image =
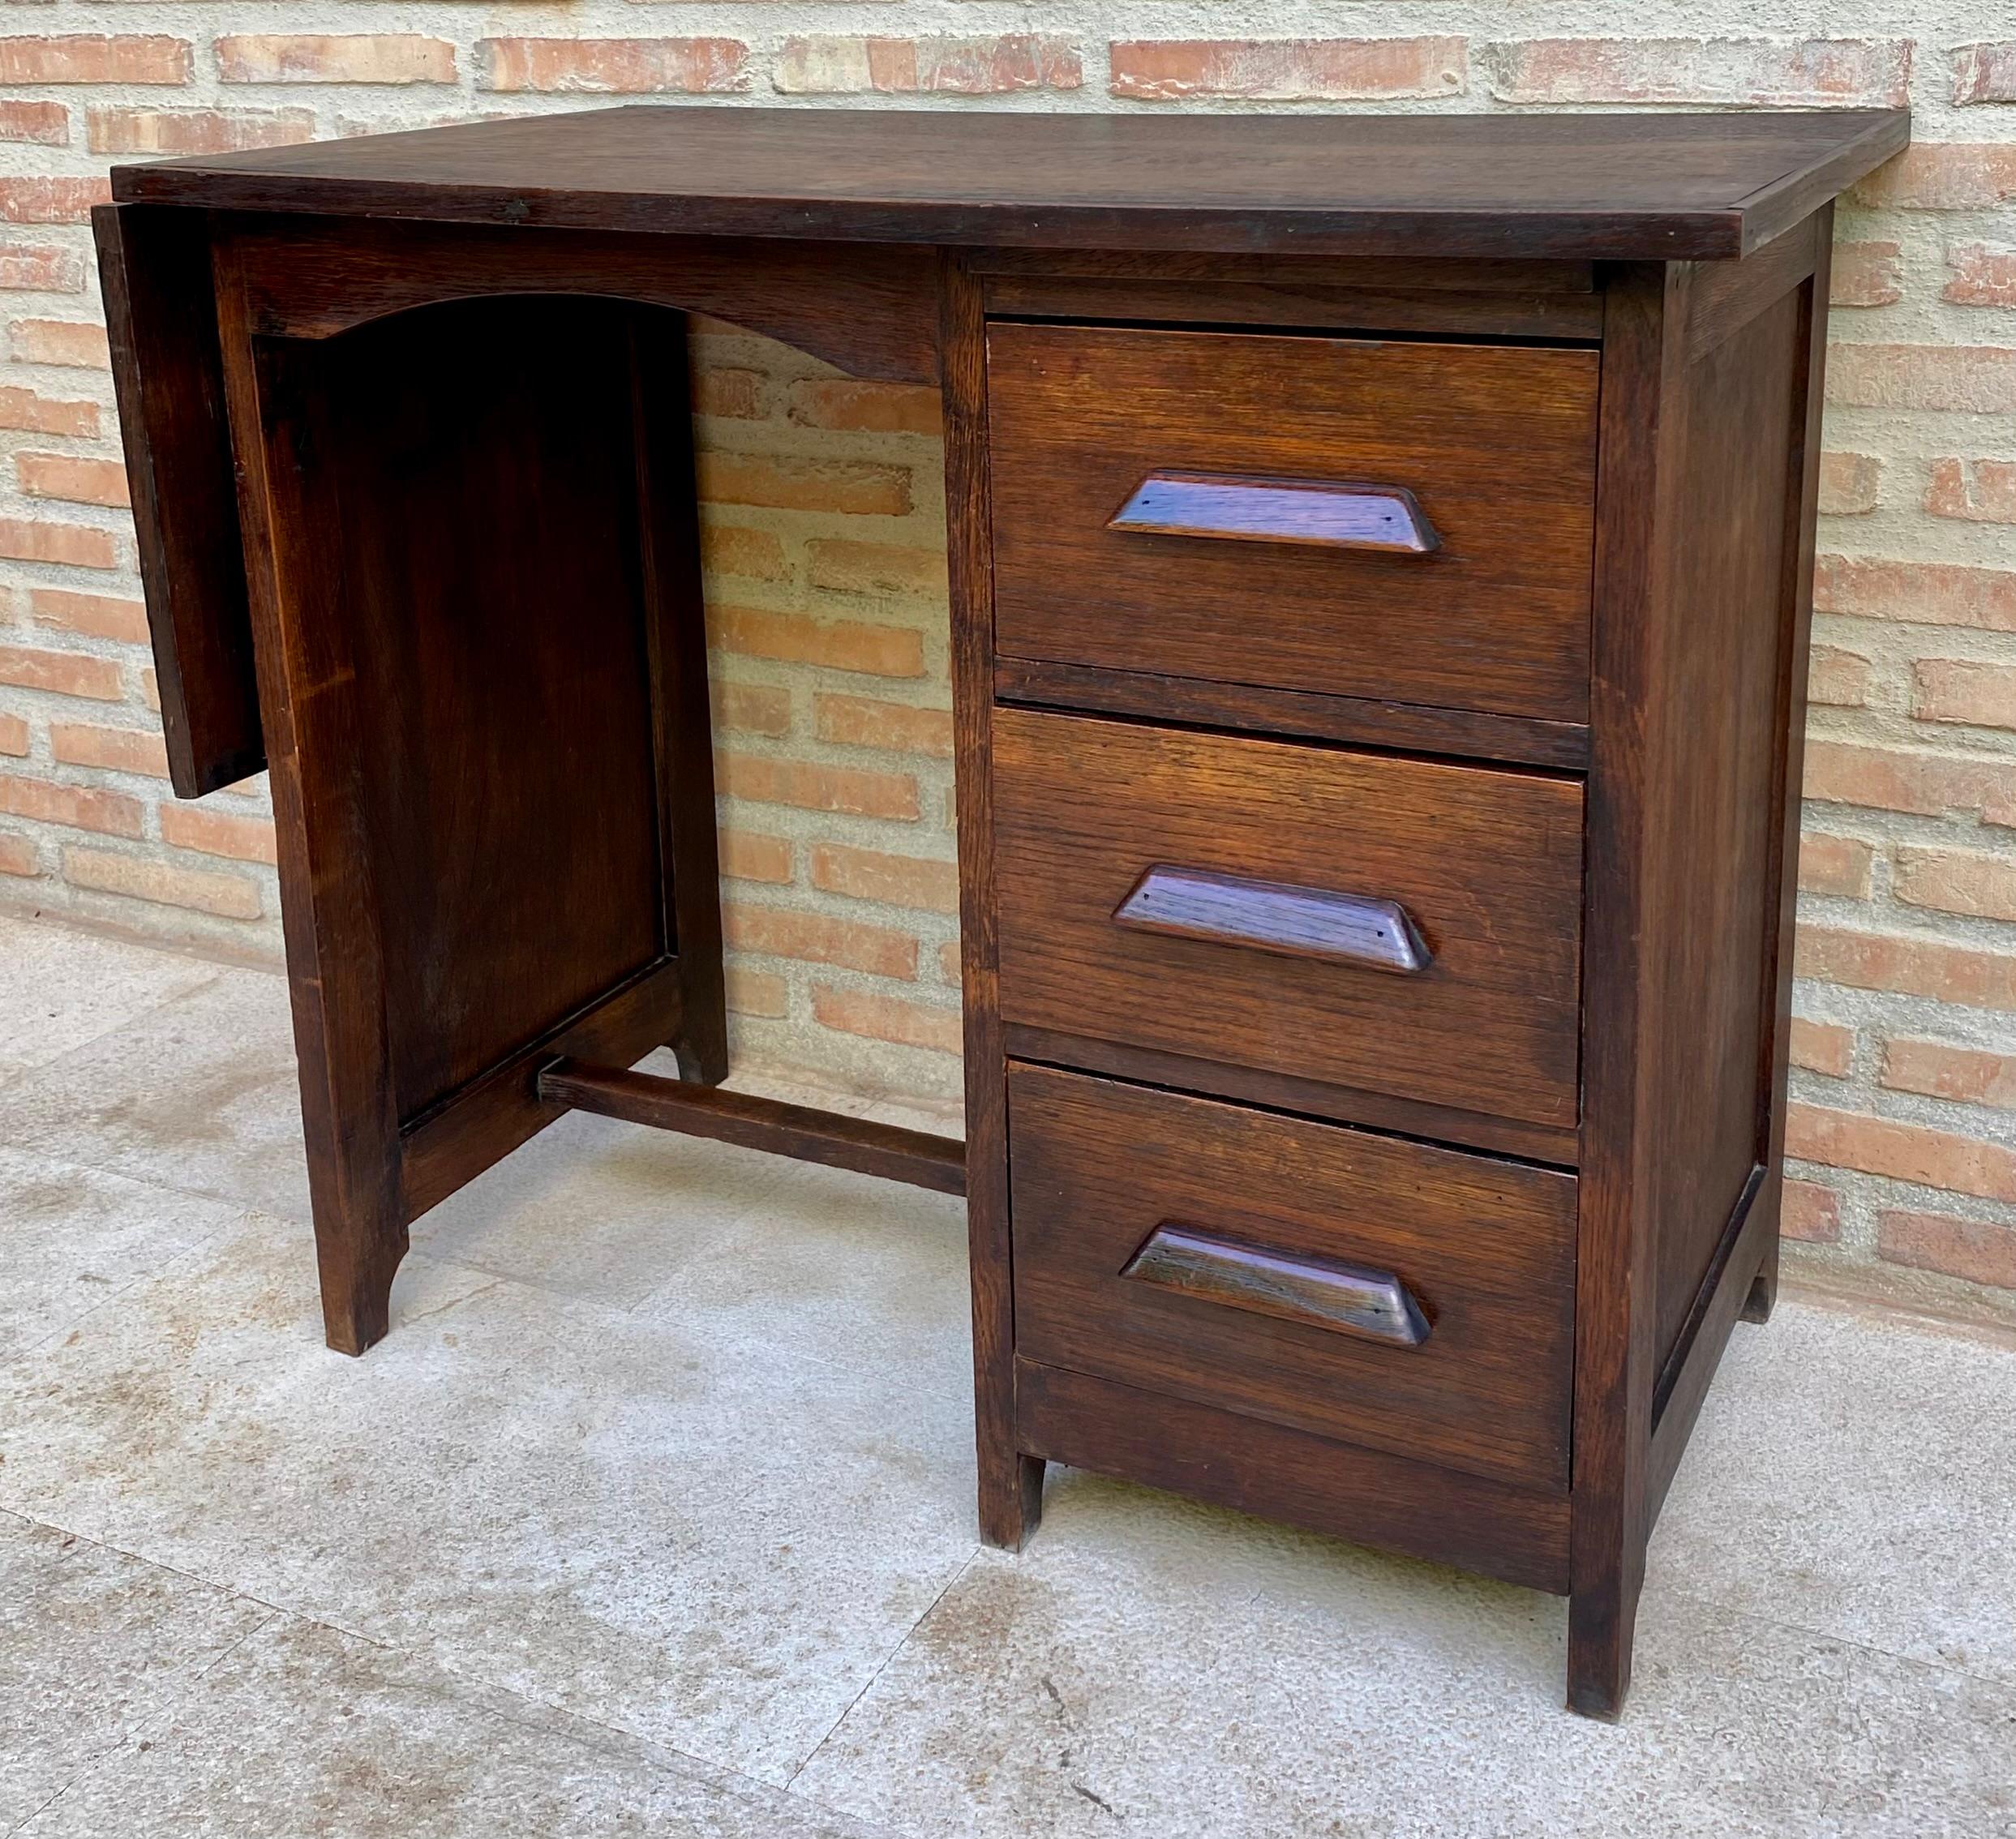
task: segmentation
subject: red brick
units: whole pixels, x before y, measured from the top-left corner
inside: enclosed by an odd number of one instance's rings
[[[1834,246],[1829,302],[1834,306],[1871,307],[1894,303],[1902,298],[1901,251],[1898,243],[1889,241],[1838,242]]]
[[[1967,660],[1928,658],[1918,660],[1914,667],[1913,716],[1920,720],[2016,730],[2016,667]]]
[[[1813,603],[1817,611],[1844,615],[1999,631],[2016,631],[2016,572],[1946,564],[1824,555],[1817,559]]]
[[[842,538],[815,538],[808,542],[809,578],[815,587],[839,591],[874,594],[907,594],[942,599],[947,588],[947,558],[943,548],[861,542]]]
[[[1194,96],[1225,96],[1270,100],[1353,100],[1456,96],[1468,88],[1467,41],[1453,36],[1382,38],[1114,41],[1110,47],[1112,95],[1135,100],[1178,101]]]
[[[940,435],[942,427],[940,394],[936,388],[840,379],[804,379],[791,384],[788,399],[788,418],[800,425],[839,431]]]
[[[732,950],[842,967],[896,980],[914,980],[917,970],[917,941],[912,936],[887,928],[817,914],[746,904],[731,905],[725,911],[726,941]]]
[[[730,878],[779,885],[788,884],[795,878],[794,846],[788,839],[754,832],[724,829],[719,834],[721,872]]]
[[[1871,661],[1859,654],[1827,646],[1813,646],[1809,655],[1808,701],[1834,707],[1860,707],[1867,705],[1871,675]]]
[[[1821,1184],[1788,1177],[1784,1181],[1780,1231],[1787,1238],[1806,1242],[1835,1242],[1841,1237],[1840,1200],[1834,1190]]]
[[[2016,955],[1945,945],[1937,941],[1826,928],[1802,927],[1796,937],[1796,967],[1799,975],[1845,986],[1918,996],[1959,1006],[2016,1012]]]
[[[1958,106],[2016,101],[2016,41],[1979,43],[1956,47],[1952,53],[1953,101]]]
[[[800,808],[903,821],[916,821],[921,814],[916,782],[909,774],[869,772],[830,767],[811,762],[751,755],[722,755],[717,763],[717,787],[726,795]]]
[[[950,711],[821,692],[814,699],[816,731],[820,739],[836,744],[950,758],[953,749],[952,717]]]
[[[100,178],[31,176],[0,178],[0,221],[35,224],[81,224],[88,222],[92,206],[110,201],[109,182]]]
[[[22,491],[30,496],[119,508],[130,506],[126,469],[121,461],[42,452],[21,452],[15,454],[15,471]]]
[[[0,874],[25,877],[37,877],[41,872],[36,846],[31,838],[15,833],[0,832]]]
[[[112,660],[76,653],[0,645],[0,684],[100,701],[121,701],[124,694],[119,665]]]
[[[815,984],[812,992],[814,1018],[822,1026],[845,1033],[895,1044],[954,1055],[960,1051],[962,1027],[959,1010],[864,992],[841,989]]]
[[[188,804],[165,804],[160,808],[159,818],[162,839],[171,846],[242,861],[271,864],[277,862],[277,840],[272,821],[264,817],[246,817]]]
[[[0,141],[66,146],[71,143],[71,128],[68,109],[63,103],[20,101],[0,101]]]
[[[732,1013],[768,1018],[783,1018],[789,1012],[789,989],[785,980],[776,973],[752,970],[740,965],[731,964],[725,970],[726,1007]]]
[[[1992,414],[2016,411],[2016,347],[1838,343],[1830,347],[1827,372],[1827,398],[1847,405]]]
[[[1948,457],[1933,460],[1924,507],[1932,516],[1983,522],[2016,523],[2016,461],[1986,459],[1969,461]]]
[[[718,93],[747,89],[748,47],[740,41],[723,37],[674,37],[641,39],[500,37],[479,41],[478,88],[495,92],[565,92],[606,93]]]
[[[1861,840],[1808,832],[1801,838],[1798,881],[1801,890],[1866,900],[1871,892],[1872,846]]]
[[[928,911],[953,913],[958,911],[958,872],[954,862],[914,858],[843,845],[820,843],[813,847],[811,867],[811,883],[816,889],[847,897]]]
[[[66,786],[31,778],[0,776],[0,811],[15,817],[135,838],[142,834],[142,808],[139,801],[127,795],[97,787]]]
[[[1859,453],[1823,453],[1821,467],[1819,508],[1823,514],[1833,516],[1857,515],[1874,510],[1878,502],[1882,462],[1877,458]]]
[[[1988,1052],[1920,1040],[1898,1038],[1885,1043],[1881,1078],[1884,1087],[1954,1101],[2016,1110],[2016,1054]]]
[[[178,109],[94,105],[87,112],[87,139],[90,151],[101,154],[139,154],[169,156],[253,149],[304,142],[314,138],[316,123],[313,111],[304,109],[261,111],[229,111],[207,109]]]
[[[713,504],[844,513],[900,516],[911,509],[911,475],[906,468],[862,461],[822,460],[716,450],[701,455],[698,464],[698,491],[701,499]]]
[[[1804,795],[1809,799],[1932,816],[1975,810],[1993,823],[2016,825],[2016,765],[1963,757],[1813,739],[1806,747]]]
[[[692,378],[692,408],[697,414],[734,419],[761,418],[766,379],[759,371],[730,367],[709,367],[696,369]]]
[[[0,388],[0,427],[37,433],[92,437],[99,432],[100,409],[94,402],[54,400],[20,388]]]
[[[69,846],[62,851],[64,878],[79,887],[208,913],[220,917],[248,920],[260,918],[264,905],[258,885],[239,875],[187,868],[156,860]]]
[[[149,636],[144,604],[136,600],[76,593],[60,589],[37,587],[30,592],[31,614],[34,624],[45,628],[130,643],[144,643]]]
[[[87,272],[82,256],[76,251],[58,246],[0,242],[0,290],[81,293],[87,283]]]
[[[19,85],[73,84],[183,84],[192,74],[192,46],[186,41],[163,35],[114,36],[80,34],[0,37],[0,84]]]
[[[26,720],[17,715],[0,714],[0,755],[19,757],[26,756],[29,747],[29,734]]]
[[[1846,1078],[1851,1067],[1855,1039],[1853,1029],[1794,1016],[1791,1023],[1790,1055],[1791,1064],[1798,1068],[1837,1078]]]
[[[2005,1225],[1922,1212],[1885,1210],[1878,1218],[1878,1251],[1883,1260],[1895,1264],[1928,1270],[1985,1286],[2016,1289],[2016,1231]]]
[[[938,93],[980,95],[1079,88],[1084,79],[1078,48],[1067,39],[1011,33],[1005,36],[911,38],[814,35],[787,39],[779,50],[773,75],[774,86],[783,93]]]
[[[49,731],[52,756],[59,763],[132,774],[165,779],[169,775],[165,743],[158,731],[75,723],[51,723]]]
[[[107,337],[103,326],[79,321],[28,319],[14,321],[11,328],[13,354],[23,362],[63,367],[105,370],[110,368]]]
[[[411,33],[360,34],[253,33],[219,36],[215,47],[219,75],[223,82],[238,84],[348,84],[375,85],[444,84],[457,79],[455,49],[448,41]]]
[[[780,686],[723,683],[717,679],[712,685],[714,719],[716,728],[781,737],[789,731],[791,721],[791,701],[789,690]]]
[[[0,555],[11,559],[53,563],[105,569],[117,567],[117,551],[111,533],[101,528],[31,519],[0,518]]]
[[[1499,101],[1531,104],[1710,102],[1726,106],[1781,107],[1867,105],[1902,107],[1907,96],[1912,48],[1907,40],[1773,41],[1758,38],[1584,38],[1513,41],[1489,45],[1481,56],[1491,77],[1491,93]]]
[[[925,671],[921,634],[907,628],[853,621],[818,621],[804,615],[731,607],[708,609],[710,641],[731,653],[889,677],[920,677]]]
[[[720,576],[773,581],[788,581],[791,568],[782,540],[770,531],[723,523],[709,517],[701,528],[702,567],[709,577]]]
[[[1795,1103],[1789,1108],[1787,1153],[1800,1160],[1989,1199],[2016,1201],[2016,1150],[1948,1131]]]
[[[1893,889],[1897,899],[1907,905],[1999,920],[2016,920],[2016,855],[1991,855],[1975,852],[1902,847],[1896,851]]]
[[[1990,209],[2016,195],[2016,144],[1919,144],[1887,162],[1852,189],[1851,201],[1872,207],[1937,209]]]
[[[2016,306],[2016,250],[1993,247],[1981,242],[1953,245],[1947,250],[1947,264],[1952,277],[1942,290],[1943,299],[1962,306],[2004,307]]]

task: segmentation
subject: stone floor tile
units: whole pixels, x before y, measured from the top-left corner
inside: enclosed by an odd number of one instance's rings
[[[5,1089],[11,1146],[193,1193],[239,1202],[305,1223],[309,1215],[297,1082],[285,983],[276,975],[225,969],[204,984],[48,1065],[19,1076]]]
[[[781,1782],[810,1752],[974,1550],[970,1414],[963,1396],[924,1392],[894,1400],[735,1318],[645,1322],[416,1257],[402,1270],[391,1335],[359,1361],[321,1350],[311,1267],[281,1223],[256,1216],[155,1280],[141,1282],[39,1359],[0,1370],[0,1502],[321,1620],[421,1652],[461,1671],[718,1763]]]
[[[219,976],[218,967],[195,959],[118,941],[65,926],[0,913],[0,1085],[128,1025],[148,1010],[200,988]]]
[[[178,1839],[197,1833],[230,1839],[598,1839],[628,1833],[660,1839],[869,1839],[863,1827],[794,1798],[457,1678],[427,1662],[298,1618],[277,1616],[216,1665],[173,1714],[74,1783],[22,1829],[20,1839]]]
[[[198,1580],[9,1515],[0,1515],[0,1831],[11,1832],[94,1761],[135,1735],[191,1689],[201,1672],[272,1615],[271,1609]]]
[[[1346,1548],[1122,1485],[1068,1475],[1054,1481],[1044,1528],[1020,1558],[978,1557],[793,1783],[819,1803],[926,1839],[1040,1834],[1068,1839],[1137,1829],[1169,1839],[1280,1839],[1282,1834],[1448,1839],[1786,1838],[1786,1835],[2004,1839],[2016,1828],[2016,1693],[1668,1596],[1641,1626],[1637,1683],[1624,1722],[1614,1727],[1572,1717],[1559,1708],[1563,1612],[1552,1599]]]
[[[1973,1335],[1924,1331],[1904,1322],[1789,1302],[1761,1327],[1739,1327],[1708,1398],[1654,1537],[1648,1570],[1654,1587],[1670,1584],[1734,1609],[1916,1659],[1954,1665],[2016,1687],[2016,1540],[2010,1536],[2012,1488],[2016,1486],[2016,1348]]]
[[[0,1147],[0,1361],[6,1361],[66,1328],[135,1281],[239,1220],[242,1208]]]

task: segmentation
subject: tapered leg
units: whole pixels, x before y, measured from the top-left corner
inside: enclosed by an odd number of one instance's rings
[[[1620,1567],[1617,1575],[1601,1580],[1588,1589],[1578,1588],[1570,1599],[1566,1703],[1569,1709],[1584,1716],[1613,1721],[1619,1717],[1630,1683],[1635,1627],[1642,1566],[1632,1572]]]

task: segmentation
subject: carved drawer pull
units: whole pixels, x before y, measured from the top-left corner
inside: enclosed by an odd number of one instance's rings
[[[1164,864],[1149,868],[1112,915],[1115,924],[1135,929],[1345,964],[1392,974],[1416,975],[1426,971],[1434,957],[1406,909],[1396,902]]]
[[[1348,481],[1312,481],[1159,471],[1147,476],[1106,527],[1123,531],[1426,555],[1438,549],[1440,539],[1412,493],[1402,487]]]
[[[1290,1256],[1224,1240],[1172,1223],[1159,1225],[1121,1272],[1121,1276],[1227,1305],[1325,1329],[1354,1333],[1413,1348],[1424,1344],[1431,1330],[1418,1301],[1394,1273],[1327,1259]]]

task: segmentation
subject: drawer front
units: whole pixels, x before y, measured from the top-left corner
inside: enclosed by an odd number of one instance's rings
[[[1563,1488],[1568,1478],[1576,1180],[1568,1174],[1019,1063],[1008,1073],[1016,1339],[1020,1357],[1204,1403],[1287,1426],[1533,1486]]]
[[[1001,1007],[1005,1021],[1559,1129],[1576,1119],[1582,791],[1570,779],[1001,708],[993,726]]]
[[[1577,722],[1587,719],[1598,365],[1593,351],[995,324],[988,332],[996,649],[1005,656]]]

